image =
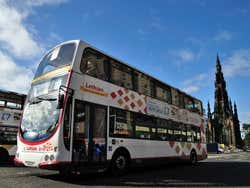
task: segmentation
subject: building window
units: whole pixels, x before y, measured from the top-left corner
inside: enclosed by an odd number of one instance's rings
[[[0,101],[0,106],[5,106],[5,101]]]
[[[20,109],[22,108],[22,105],[20,104],[15,103],[11,102],[7,102],[7,107],[11,108]]]

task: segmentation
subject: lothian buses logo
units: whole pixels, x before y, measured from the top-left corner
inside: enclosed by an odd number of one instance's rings
[[[104,89],[93,84],[90,84],[86,82],[83,82],[80,86],[80,90],[86,92],[92,93],[98,95],[106,97],[108,96],[108,93],[105,92]]]
[[[24,148],[25,151],[34,152],[39,152],[50,151],[54,151],[54,148],[52,144],[51,143],[48,143],[44,144],[45,145],[39,147],[33,146],[29,146]]]

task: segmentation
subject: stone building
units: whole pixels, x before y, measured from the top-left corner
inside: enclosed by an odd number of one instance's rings
[[[212,113],[210,108],[210,104],[208,103],[207,117],[208,119],[206,134],[207,134],[207,143],[213,143],[215,142],[225,144],[226,146],[230,146],[234,147],[241,144],[240,127],[238,117],[236,104],[234,104],[234,111],[233,109],[231,101],[228,96],[226,87],[226,83],[223,74],[222,69],[218,55],[217,54],[216,66],[215,81],[215,85],[214,112]]]

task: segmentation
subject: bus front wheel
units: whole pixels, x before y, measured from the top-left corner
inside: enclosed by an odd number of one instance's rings
[[[5,163],[9,161],[9,155],[7,150],[3,148],[0,148],[0,163]]]
[[[194,165],[197,163],[197,156],[195,151],[193,149],[190,154],[190,162],[193,166]]]
[[[129,158],[126,154],[122,152],[119,152],[115,154],[111,161],[111,173],[116,176],[119,176],[124,174],[128,171],[129,167]]]

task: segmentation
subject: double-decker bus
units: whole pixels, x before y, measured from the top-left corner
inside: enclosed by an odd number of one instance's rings
[[[27,95],[20,94],[18,93],[1,90],[0,91],[0,163],[10,162],[14,157],[16,152],[17,136],[18,128],[20,124],[21,116],[26,96]]]
[[[194,163],[207,157],[205,140],[204,123],[201,101],[169,85],[146,74],[141,71],[110,56],[82,41],[76,40],[62,43],[51,50],[42,58],[37,70],[28,95],[18,135],[18,147],[15,159],[16,164],[49,169],[57,169],[60,173],[79,172],[96,169],[100,170],[109,169],[114,173],[125,173],[131,164],[149,161],[163,161],[167,162],[171,159],[184,159]]]

